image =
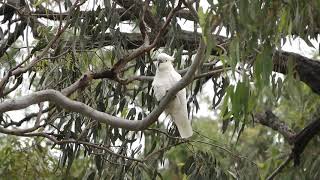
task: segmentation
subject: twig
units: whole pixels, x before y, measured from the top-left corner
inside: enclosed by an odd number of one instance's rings
[[[33,136],[37,136],[44,137],[54,142],[55,143],[60,145],[63,144],[71,143],[80,144],[96,148],[97,149],[103,150],[115,156],[130,160],[138,162],[143,163],[143,161],[139,159],[134,158],[121,155],[114,152],[106,147],[100,145],[87,142],[83,141],[79,141],[72,139],[62,140],[60,141],[53,137],[45,133],[41,132],[37,132],[35,133],[31,133],[25,134],[23,135],[28,137]]]
[[[27,71],[31,68],[43,58],[47,52],[51,47],[60,37],[69,26],[71,23],[70,19],[61,29],[59,29],[54,37],[47,45],[40,54],[39,56],[38,56],[34,59],[25,67],[21,68],[20,66],[23,64],[32,57],[32,55],[28,55],[27,58],[13,68],[8,71],[11,72],[10,76],[19,75]],[[82,5],[85,1],[84,1],[79,4],[77,3],[81,0],[77,0],[73,6],[71,7],[72,11],[71,12],[77,8],[78,7]],[[0,80],[3,81],[4,78]],[[70,17],[70,14],[69,15]]]
[[[113,72],[117,74],[123,69],[128,62],[139,56],[143,53],[149,51],[156,46],[157,43],[165,30],[171,21],[171,20],[176,12],[180,9],[182,3],[181,0],[180,0],[177,6],[171,10],[167,18],[166,17],[166,22],[164,23],[159,31],[156,36],[151,45],[145,43],[147,42],[145,40],[149,38],[144,39],[145,42],[140,47],[136,49],[128,55],[121,59],[115,64],[111,70]],[[117,75],[116,76],[117,78]]]
[[[232,156],[233,157],[239,159],[245,159],[256,166],[257,167],[258,167],[256,163],[250,160],[249,159],[249,158],[244,156],[240,156],[235,154],[230,150],[226,148],[219,145],[208,142],[196,140],[187,140],[191,143],[200,143],[212,146],[222,150],[226,152]]]
[[[168,150],[172,148],[172,147],[179,146],[179,145],[187,143],[189,141],[183,140],[185,141],[180,141],[172,145],[161,148],[156,151],[153,152],[149,154],[145,157],[144,157],[143,161],[147,161],[149,159],[153,156],[157,154]]]
[[[23,79],[23,77],[24,76],[20,75],[17,80],[17,81],[14,85],[14,86],[9,89],[5,89],[3,92],[2,97],[4,97],[9,94],[16,89],[18,88],[16,87],[20,87],[18,86],[22,83]]]
[[[272,180],[276,175],[280,173],[285,166],[292,160],[292,156],[290,155],[291,156],[287,157],[287,159],[276,169],[271,173],[272,174],[265,179],[267,180]]]
[[[159,129],[153,128],[148,128],[145,130],[155,131],[165,135],[170,138],[172,139],[183,140],[185,140],[179,137],[176,137],[172,136],[166,132],[163,131]]]
[[[35,126],[39,126],[40,124],[40,120],[43,110],[44,103],[39,103],[39,110],[35,123],[34,127]]]

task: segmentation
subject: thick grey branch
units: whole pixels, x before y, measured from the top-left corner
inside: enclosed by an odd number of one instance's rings
[[[187,72],[179,82],[169,90],[167,94],[164,98],[160,103],[158,107],[153,110],[145,119],[133,121],[127,120],[123,118],[117,117],[98,111],[83,103],[76,101],[72,100],[68,98],[60,92],[55,90],[45,90],[33,93],[29,95],[6,101],[0,104],[0,112],[5,112],[15,110],[23,109],[31,105],[47,101],[54,103],[59,106],[65,109],[70,111],[79,113],[96,120],[102,123],[105,123],[115,127],[124,128],[130,130],[137,130],[135,131],[146,129],[150,125],[156,121],[158,117],[164,110],[167,105],[171,100],[174,95],[180,90],[189,84],[192,80],[195,72],[198,68],[203,62],[203,58],[206,47],[206,45],[201,41],[196,57],[192,64]]]
[[[294,68],[293,70],[297,73],[298,77],[296,77],[308,85],[315,93],[320,94],[320,61],[316,61],[305,57],[295,53],[280,51],[276,51],[273,58],[274,67],[274,71],[281,72],[279,73],[287,74],[289,70],[288,69],[289,64],[291,60],[291,62]]]
[[[286,123],[282,121],[269,110],[268,110],[263,113],[257,113],[254,118],[255,118],[255,121],[265,126],[269,127],[278,132],[286,139],[289,144],[290,144],[294,143],[294,139],[296,134]]]

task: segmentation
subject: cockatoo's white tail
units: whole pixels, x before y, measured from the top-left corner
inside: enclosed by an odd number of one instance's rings
[[[170,103],[166,109],[166,112],[169,114],[176,125],[180,134],[182,138],[189,138],[193,133],[192,129],[191,122],[188,118],[187,104],[186,95],[186,89],[182,89],[182,90],[178,92],[175,99]]]
[[[185,116],[186,115],[181,112],[183,111],[181,111],[171,114],[171,115],[175,123],[182,138],[187,138],[191,137],[193,133],[191,123],[191,121],[187,119],[189,118]]]

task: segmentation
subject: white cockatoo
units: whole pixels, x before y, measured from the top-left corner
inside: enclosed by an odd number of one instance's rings
[[[160,53],[156,58],[158,60],[156,73],[152,84],[156,98],[159,102],[163,98],[168,90],[172,87],[181,79],[181,75],[174,69],[172,62],[174,58],[164,53]],[[186,138],[191,137],[193,133],[191,125],[191,121],[188,118],[187,106],[186,93],[186,89],[184,88],[177,93],[175,97],[168,105],[165,110],[166,113],[169,114],[176,125],[180,134],[182,138]]]

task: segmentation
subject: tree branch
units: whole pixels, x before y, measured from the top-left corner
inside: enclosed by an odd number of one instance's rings
[[[157,108],[154,109],[147,117],[142,120],[134,121],[128,120],[110,115],[109,114],[98,111],[83,103],[69,99],[63,94],[67,94],[71,92],[71,90],[67,90],[62,93],[58,91],[54,90],[45,90],[33,93],[29,95],[6,101],[0,104],[0,112],[4,112],[21,109],[25,108],[31,105],[47,101],[54,103],[59,106],[65,109],[70,111],[79,113],[96,120],[102,123],[108,124],[114,127],[123,128],[137,131],[145,129],[150,125],[156,121],[158,117],[164,110],[167,105],[175,94],[186,86],[191,82],[195,72],[202,63],[206,46],[202,40],[201,42],[196,57],[186,74],[183,77],[177,84],[170,89]],[[73,90],[76,88],[69,88]]]
[[[27,25],[27,22],[23,20],[24,21],[20,21],[22,22],[16,26],[14,32],[13,32],[8,35],[8,39],[0,45],[0,57],[2,57],[10,46],[19,38],[19,36],[23,35],[23,33]]]
[[[296,166],[300,164],[300,156],[303,152],[307,145],[311,140],[313,137],[317,135],[320,131],[320,118],[318,118],[314,120],[302,130],[298,133],[291,137],[291,141],[290,141],[293,146],[292,151],[288,157],[279,167],[275,169],[267,179],[270,180],[274,178],[277,174],[281,172],[281,171],[285,166],[289,164],[289,163],[293,158],[294,162],[295,167]]]
[[[295,136],[294,141],[294,146],[292,150],[292,156],[294,161],[294,165],[296,166],[300,164],[300,158],[301,152],[302,154],[304,150],[313,137],[320,133],[320,118],[318,118],[314,120],[301,131]]]
[[[308,85],[315,93],[320,94],[320,61],[316,61],[305,57],[295,53],[280,51],[276,51],[273,57],[274,71],[279,72],[285,74],[289,73],[288,72],[289,63],[292,63],[294,69],[293,69],[297,74],[296,73],[298,79],[299,79]]]
[[[149,51],[156,46],[159,40],[168,26],[175,13],[180,9],[182,3],[183,2],[179,1],[178,5],[170,11],[170,12],[167,18],[166,17],[166,21],[161,27],[161,29],[160,29],[152,43],[153,44],[145,44],[149,42],[148,41],[146,42],[144,38],[143,40],[143,44],[138,48],[127,56],[121,59],[113,66],[112,71],[116,73],[119,73],[125,66],[128,62],[137,57],[143,53]],[[144,12],[147,14],[148,11]],[[148,19],[147,17],[146,19]]]
[[[255,122],[257,122],[265,126],[269,127],[275,131],[276,131],[282,135],[289,144],[293,144],[294,143],[294,139],[296,134],[285,122],[280,120],[277,116],[275,116],[271,110],[268,110],[263,113],[259,113],[255,114],[254,118]]]
[[[0,90],[4,88],[3,85],[5,85],[10,76],[18,76],[26,72],[30,69],[36,64],[43,59],[41,58],[44,57],[53,44],[57,41],[64,32],[69,26],[71,24],[71,20],[65,23],[65,24],[62,28],[58,30],[56,34],[45,47],[40,54],[41,55],[36,56],[29,64],[24,67],[19,67],[21,66],[28,60],[30,59],[32,55],[27,56],[25,60],[24,60],[13,68],[9,70],[8,77],[3,77],[5,78],[0,79]],[[86,1],[81,2],[83,3],[78,4],[79,0],[77,0],[70,9],[74,10],[78,7]],[[1,56],[1,46],[0,48],[0,58]],[[1,98],[2,93],[1,91],[0,96]],[[23,29],[22,32],[20,33],[23,33]]]

